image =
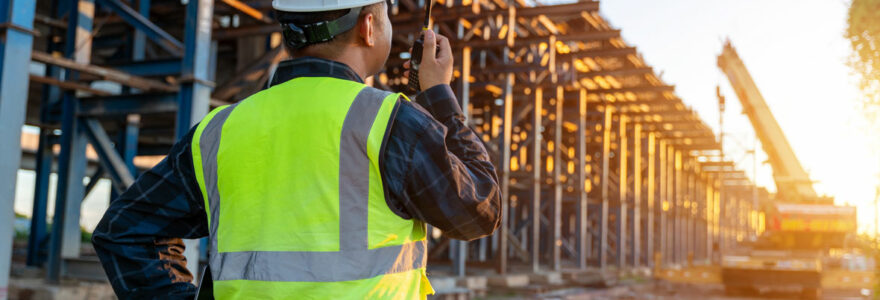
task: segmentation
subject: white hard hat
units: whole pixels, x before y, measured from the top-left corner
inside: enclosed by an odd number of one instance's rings
[[[275,10],[291,12],[307,12],[328,11],[346,9],[356,7],[360,7],[384,1],[386,0],[273,0],[272,5]]]

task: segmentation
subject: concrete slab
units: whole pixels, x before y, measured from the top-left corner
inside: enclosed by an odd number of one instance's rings
[[[91,300],[116,299],[111,286],[107,283],[80,281],[65,281],[58,285],[47,285],[43,279],[18,279],[14,278],[10,281],[9,292],[8,296],[10,300],[19,300],[42,299],[52,300],[53,299],[76,300]]]
[[[456,282],[457,278],[453,277],[429,277],[429,280],[434,290],[439,293],[442,291],[450,291],[458,289]]]
[[[488,285],[492,287],[506,288],[523,287],[529,285],[529,276],[525,274],[509,274],[505,275],[496,275],[488,277]]]
[[[618,279],[618,275],[617,271],[602,271],[598,269],[590,269],[586,270],[567,270],[562,272],[563,279],[568,282],[574,285],[593,287],[606,287],[615,285]]]
[[[529,278],[531,283],[537,284],[550,285],[561,285],[566,283],[563,279],[562,273],[558,272],[542,272],[538,273],[529,274]]]
[[[483,276],[466,276],[468,277],[458,278],[457,281],[457,286],[468,289],[473,290],[483,290],[487,289],[488,285],[488,281],[487,277]]]

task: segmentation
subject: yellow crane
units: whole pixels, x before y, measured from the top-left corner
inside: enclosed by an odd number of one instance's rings
[[[737,53],[729,41],[725,45],[722,52],[718,57],[718,67],[726,74],[742,105],[744,112],[748,117],[763,148],[769,159],[777,189],[778,198],[791,202],[831,204],[833,199],[826,197],[819,197],[814,189],[808,174],[801,164],[778,123],[769,108],[763,96]]]
[[[849,246],[849,241],[855,236],[857,228],[855,207],[834,205],[833,198],[818,195],[814,189],[808,173],[804,169],[757,86],[733,46],[728,40],[717,60],[718,67],[726,74],[746,114],[752,125],[772,168],[777,190],[776,202],[764,205],[766,230],[756,242],[722,258],[721,279],[725,286],[734,290],[744,288],[758,288],[799,287],[804,293],[805,298],[817,298],[823,289],[840,289],[859,290],[862,295],[872,287],[873,278],[871,262],[861,253]]]
[[[785,289],[799,289],[803,294],[803,298],[820,298],[823,290],[842,291],[860,296],[871,296],[874,283],[873,260],[848,245],[857,228],[855,207],[834,205],[831,197],[818,196],[807,173],[804,169],[748,71],[732,45],[727,42],[718,58],[718,66],[727,76],[769,159],[777,189],[777,195],[774,202],[764,204],[761,208],[765,215],[762,235],[754,242],[746,242],[724,253],[720,265],[688,266],[684,268],[655,269],[655,277],[665,281],[694,284],[707,283],[722,283],[728,292],[737,293],[746,290]],[[723,98],[719,94],[719,104],[723,106]]]

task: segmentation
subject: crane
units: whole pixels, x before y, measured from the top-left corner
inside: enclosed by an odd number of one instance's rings
[[[751,76],[731,43],[727,41],[717,61],[718,67],[726,74],[742,105],[744,112],[748,117],[765,152],[769,159],[777,189],[778,198],[786,202],[822,204],[831,204],[833,199],[829,197],[822,197],[818,196],[807,173],[796,156],[783,131],[773,115]]]
[[[817,195],[808,174],[801,164],[755,83],[733,46],[727,40],[716,64],[727,76],[768,158],[777,188],[777,201],[764,204],[762,208],[767,217],[764,224],[766,229],[754,244],[742,246],[742,252],[722,256],[721,279],[727,291],[734,292],[742,288],[776,288],[782,286],[800,286],[804,298],[820,298],[823,288],[842,288],[841,282],[848,282],[850,278],[861,277],[865,284],[849,288],[859,288],[863,291],[872,286],[874,278],[872,268],[851,267],[843,262],[855,257],[865,258],[845,242],[857,232],[856,207],[834,205],[831,197]]]

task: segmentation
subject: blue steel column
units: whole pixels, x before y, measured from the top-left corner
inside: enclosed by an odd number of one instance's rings
[[[210,80],[209,75],[210,48],[211,42],[211,28],[213,9],[213,0],[192,0],[187,4],[186,11],[184,54],[182,62],[181,86],[178,99],[179,105],[175,132],[178,139],[187,133],[191,127],[207,114],[213,84]]]
[[[121,151],[122,157],[126,165],[133,177],[137,178],[137,170],[134,164],[134,159],[137,154],[138,139],[141,116],[137,114],[127,115],[124,133],[123,146]]]
[[[0,36],[4,37],[0,42],[0,140],[6,141],[0,144],[0,154],[3,158],[0,162],[0,198],[3,203],[0,212],[0,246],[0,262],[0,299],[6,299],[11,261],[14,217],[14,203],[17,173],[20,166],[21,150],[20,143],[21,131],[25,118],[28,89],[28,77],[21,72],[28,69],[33,39],[33,22],[35,11],[35,0],[0,0]]]
[[[132,57],[134,61],[141,61],[145,59],[146,40],[147,40],[146,36],[144,32],[136,29],[134,34],[133,45],[133,50]],[[149,19],[151,0],[138,0],[138,13],[145,18]]]
[[[211,38],[211,30],[213,10],[213,0],[190,0],[186,8],[186,18],[184,34],[184,55],[182,61],[181,87],[179,93],[175,135],[178,139],[185,135],[191,127],[201,120],[208,112],[213,83],[210,76]],[[199,240],[185,240],[186,249],[185,253],[188,263],[187,267],[198,279],[199,261]]]
[[[34,190],[34,196],[30,230],[28,238],[27,266],[39,266],[44,262],[44,257],[40,252],[47,236],[47,225],[46,218],[48,206],[49,184],[49,180],[52,169],[53,159],[52,146],[54,137],[49,129],[40,129],[40,137],[38,149],[36,155],[35,179]]]
[[[58,184],[56,194],[55,212],[48,255],[47,280],[51,283],[58,283],[63,272],[62,268],[63,258],[78,257],[80,249],[80,232],[79,228],[80,206],[84,196],[84,187],[82,183],[85,173],[87,159],[85,153],[87,142],[81,123],[76,116],[78,101],[73,91],[64,92],[62,103],[62,135],[60,141],[61,149],[58,161]],[[91,50],[90,36],[93,21],[94,5],[93,0],[80,0],[71,5],[70,16],[77,16],[68,18],[68,28],[73,28],[77,30],[68,30],[65,40],[65,56],[81,63],[88,63]],[[78,76],[77,72],[66,71],[66,80],[75,80]]]
[[[43,252],[48,241],[47,215],[49,192],[49,180],[54,160],[53,146],[58,142],[53,128],[41,128],[36,160],[34,192],[30,229],[28,238],[27,261],[27,266],[40,266],[46,261],[46,256]],[[41,92],[40,124],[46,125],[59,123],[57,113],[53,114],[53,108],[57,107],[61,101],[62,97],[60,88],[55,85],[43,84]],[[58,19],[70,8],[69,1],[55,0],[52,3],[52,17]],[[45,77],[60,78],[61,68],[46,63]],[[63,48],[63,43],[50,40],[47,53],[53,53]],[[53,27],[49,32],[50,37],[61,35]]]

